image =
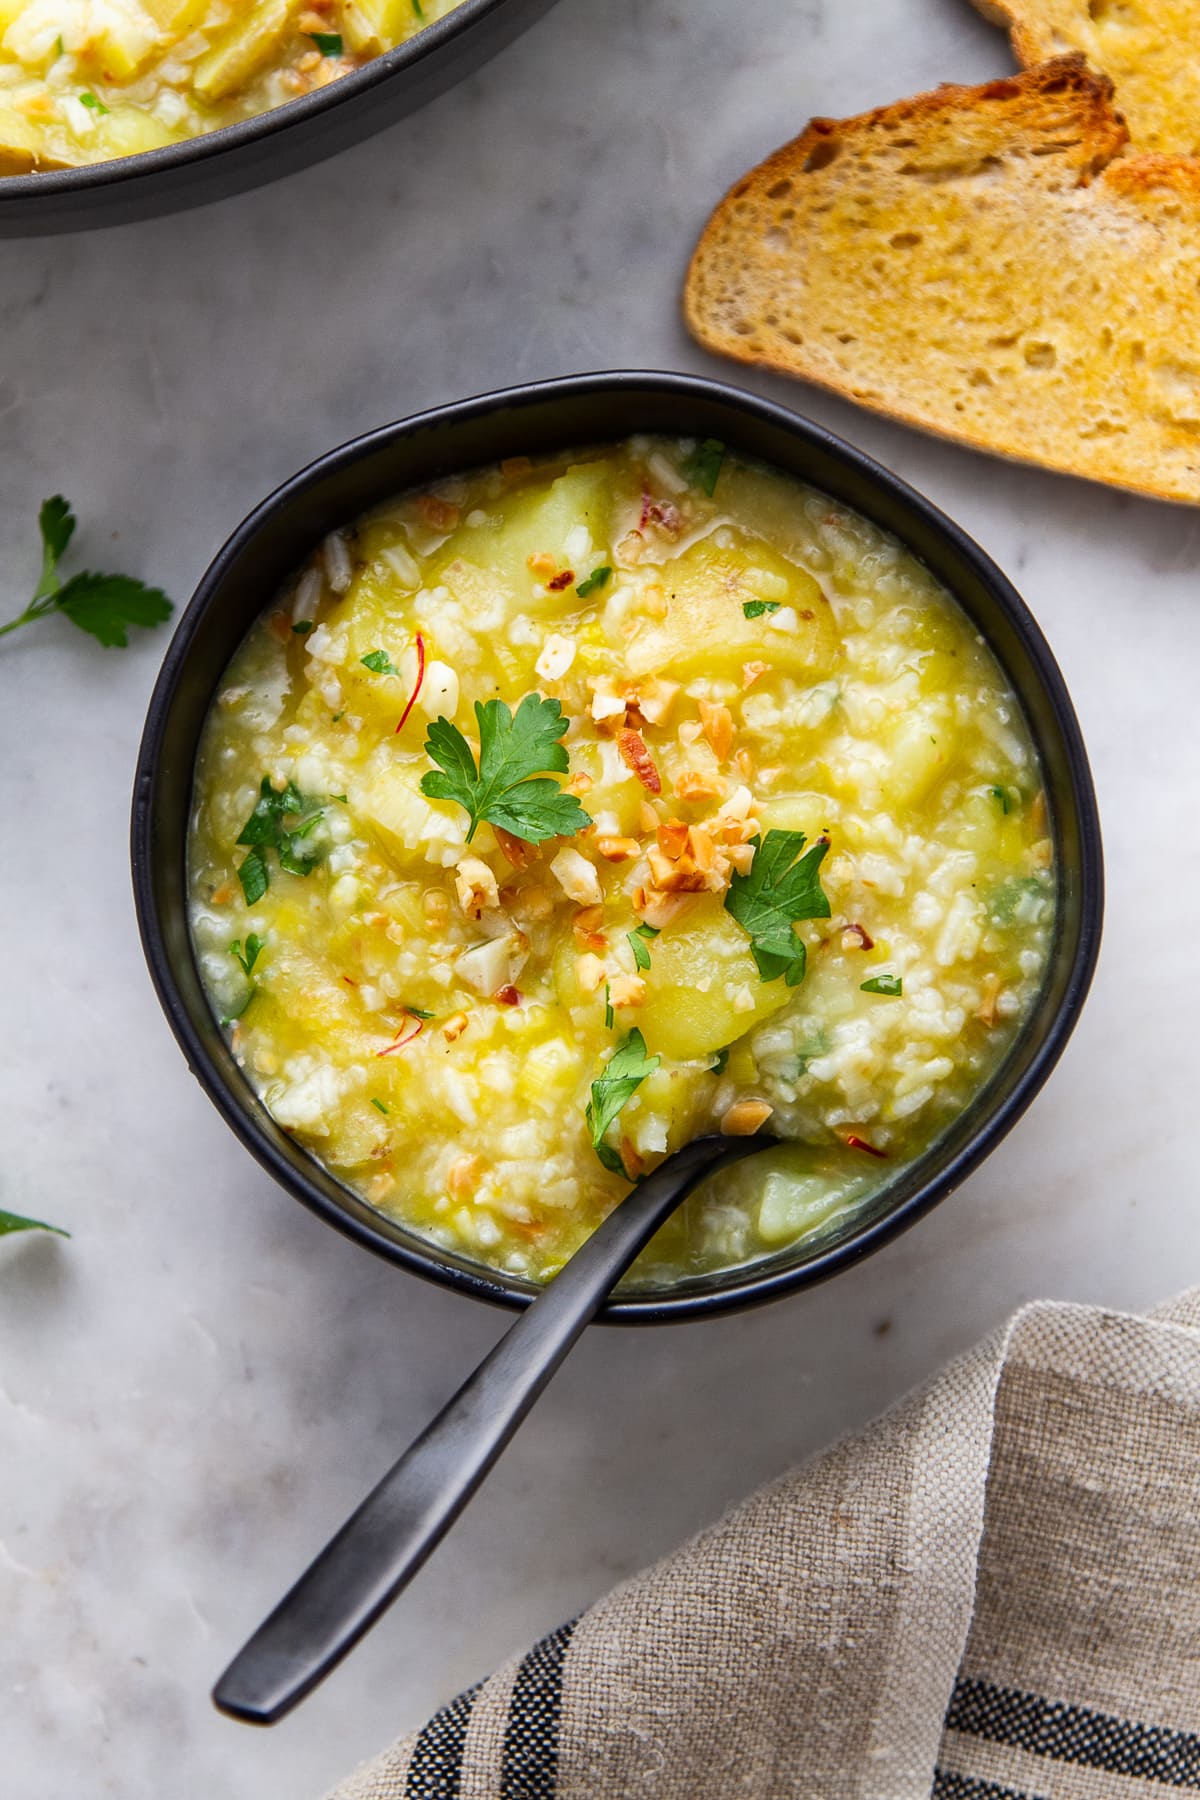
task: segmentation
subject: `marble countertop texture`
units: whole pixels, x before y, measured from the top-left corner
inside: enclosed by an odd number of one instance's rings
[[[1007,44],[960,0],[760,0],[752,9],[719,0],[566,1],[458,91],[341,159],[220,207],[102,234],[0,245],[0,617],[22,606],[34,578],[36,504],[59,489],[77,504],[81,558],[138,570],[183,600],[229,530],[277,482],[338,440],[425,406],[519,380],[624,364],[726,375],[816,417],[897,469],[965,525],[1019,583],[1059,655],[1090,743],[1107,834],[1110,900],[1102,964],[1086,1015],[1057,1073],[1016,1132],[951,1201],[900,1241],[831,1285],[760,1312],[653,1332],[598,1330],[588,1335],[452,1538],[353,1659],[289,1721],[264,1734],[222,1720],[206,1698],[212,1678],[329,1533],[505,1326],[506,1317],[385,1267],[307,1215],[249,1161],[190,1078],[156,1005],[137,945],[127,866],[127,810],[135,748],[165,635],[110,653],[56,621],[0,645],[0,751],[9,817],[0,882],[0,1205],[65,1223],[72,1238],[0,1244],[0,1700],[4,1800],[312,1800],[349,1767],[761,1482],[875,1413],[1034,1295],[1144,1308],[1200,1276],[1193,1123],[1198,1063],[1193,1017],[1200,844],[1189,803],[1200,791],[1195,672],[1200,663],[1200,515],[982,458],[906,431],[797,385],[720,367],[688,344],[676,315],[681,271],[710,204],[736,176],[817,114],[854,111],[947,79],[980,79],[1009,69]]]

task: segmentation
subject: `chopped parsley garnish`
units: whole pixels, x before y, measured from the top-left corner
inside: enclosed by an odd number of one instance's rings
[[[1010,795],[1007,789],[999,785],[994,785],[988,788],[989,795],[997,802],[1003,814],[1007,815],[1011,809]]]
[[[421,0],[412,0],[413,12],[418,19],[424,20],[425,16],[422,5]]]
[[[258,990],[256,985],[252,984],[240,1006],[223,1016],[220,1021],[223,1026],[231,1025],[240,1019],[245,1013]]]
[[[726,450],[722,442],[711,438],[703,441],[684,463],[684,472],[690,483],[702,489],[709,497],[713,496],[723,466]]]
[[[388,675],[399,675],[400,671],[392,662],[387,652],[380,647],[359,658],[361,664],[374,673]]]
[[[779,611],[783,603],[779,602],[756,599],[743,603],[742,610],[746,619],[751,620]]]
[[[632,950],[637,968],[642,971],[649,971],[651,967],[651,959],[647,943],[660,934],[658,929],[643,923],[627,934],[627,940]]]
[[[661,1060],[658,1056],[648,1057],[643,1036],[639,1029],[633,1028],[617,1047],[600,1077],[592,1083],[591,1098],[586,1109],[586,1118],[595,1151],[602,1164],[612,1172],[625,1175],[625,1167],[618,1151],[603,1141],[608,1130],[642,1082],[658,1068]]]
[[[576,592],[579,598],[587,598],[593,593],[602,589],[608,582],[612,575],[612,568],[606,564],[598,567],[576,586]]]
[[[274,849],[281,869],[302,876],[310,875],[320,857],[315,854],[305,854],[299,847],[324,817],[324,808],[315,808],[290,781],[282,792],[276,791],[268,778],[263,778],[255,808],[236,841],[239,845],[249,847],[250,852],[237,871],[248,906],[263,898],[269,885],[268,849]],[[291,827],[284,822],[293,817],[299,821]]]
[[[230,953],[241,966],[249,978],[261,952],[265,947],[265,941],[255,933],[250,933],[246,939],[244,949],[241,940],[234,940],[230,946]]]
[[[377,1109],[381,1114],[388,1115],[390,1109],[383,1101],[375,1097],[371,1097],[371,1105]]]
[[[293,633],[303,636],[311,632],[314,628],[314,621],[305,619],[297,621],[292,625],[292,629]]]
[[[830,904],[820,884],[819,869],[829,847],[828,839],[817,840],[804,852],[806,837],[802,832],[771,829],[763,840],[754,837],[755,856],[748,874],[733,873],[724,908],[748,931],[755,961],[763,981],[785,976],[788,987],[795,987],[804,979],[807,950],[792,928],[797,921],[830,917]]]
[[[483,819],[525,841],[537,843],[555,836],[573,836],[590,825],[590,817],[574,796],[564,793],[546,773],[565,774],[569,769],[568,752],[559,741],[569,726],[558,700],[527,693],[514,716],[505,702],[495,698],[474,704],[480,739],[479,766],[466,739],[454,724],[441,716],[430,724],[424,749],[439,767],[422,777],[420,785],[425,796],[458,802],[471,819],[466,841],[470,842]]]
[[[718,1076],[723,1075],[727,1067],[731,1048],[727,1045],[718,1052],[709,1071]]]
[[[59,1227],[42,1221],[0,1210],[0,1236],[31,1231],[41,1231],[68,1238],[70,1233]]]
[[[343,37],[337,33],[312,32],[308,34],[322,55],[326,57],[340,57],[343,53]]]
[[[605,1007],[604,1020],[606,1028],[613,1029],[615,1016],[611,998],[610,984],[605,983]]]
[[[99,116],[108,115],[110,110],[92,91],[82,91],[78,96],[80,103]]]
[[[881,974],[867,980],[860,984],[860,991],[894,997],[902,995],[902,977],[892,974]]]
[[[406,1004],[403,1009],[405,1013],[414,1019],[424,1022],[432,1019],[436,1016],[433,1012],[420,1009]]]
[[[61,495],[44,500],[38,516],[43,549],[42,569],[32,599],[23,612],[0,627],[0,637],[53,612],[59,612],[106,647],[127,647],[127,628],[131,625],[147,628],[160,624],[173,612],[172,604],[163,592],[130,577],[81,572],[62,582],[57,567],[75,531],[76,521],[68,502]]]

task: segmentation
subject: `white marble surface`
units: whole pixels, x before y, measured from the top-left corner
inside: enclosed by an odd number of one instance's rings
[[[956,1197],[906,1238],[830,1287],[764,1312],[664,1331],[591,1333],[457,1533],[355,1658],[287,1724],[261,1735],[222,1720],[207,1705],[210,1680],[326,1534],[501,1329],[502,1317],[390,1270],[320,1226],[255,1170],[190,1080],[154,1003],[135,940],[126,859],[127,792],[143,710],[165,639],[107,653],[57,623],[0,644],[0,742],[8,816],[0,891],[3,1147],[0,1204],[63,1221],[73,1239],[0,1245],[0,1680],[4,1799],[313,1800],[338,1773],[747,1490],[878,1409],[1033,1294],[1144,1306],[1200,1275],[1191,1126],[1198,1071],[1194,1019],[1200,741],[1193,724],[1200,643],[1199,517],[986,460],[904,432],[795,386],[749,380],[864,444],[960,518],[1021,584],[1061,658],[1091,744],[1107,830],[1111,899],[1101,972],[1085,1019],[1057,1074],[1019,1130]],[[734,176],[817,113],[859,109],[945,78],[979,78],[1008,68],[1007,46],[960,1],[648,0],[631,7],[564,1],[477,80],[347,157],[222,208],[97,236],[0,247],[0,601],[15,612],[33,578],[35,505],[59,487],[77,502],[83,555],[140,569],[181,598],[247,507],[312,455],[352,433],[434,402],[518,379],[612,365],[715,368],[686,343],[675,314],[680,272],[708,205]]]

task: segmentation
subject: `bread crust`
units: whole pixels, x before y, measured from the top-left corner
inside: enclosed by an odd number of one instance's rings
[[[731,188],[709,219],[689,266],[682,304],[687,327],[701,344],[735,360],[792,374],[902,422],[981,450],[1172,501],[1200,501],[1200,370],[1186,353],[1200,338],[1200,294],[1190,269],[1200,266],[1200,162],[1184,157],[1123,155],[1129,137],[1109,80],[1075,54],[981,86],[947,85],[845,120],[818,119]],[[1059,322],[1062,351],[1034,336],[986,335],[996,304],[996,271],[982,270],[983,302],[970,285],[979,263],[959,262],[963,295],[957,313],[937,294],[938,311],[889,243],[920,243],[925,214],[957,187],[966,192],[954,219],[986,218],[993,199],[991,165],[1012,161],[1000,242],[1013,248],[1014,284],[1025,281],[1031,317]],[[1156,252],[1179,264],[1179,278],[1159,321],[1165,349],[1141,324],[1139,281],[1152,285]],[[926,340],[896,333],[868,263],[881,252],[894,263],[900,317],[931,313]],[[1054,315],[1054,285],[1090,282],[1103,293],[1104,318],[1082,321],[1073,302]],[[1041,267],[1032,233],[1044,222],[1054,252]],[[938,162],[944,141],[962,164],[944,181]],[[862,264],[862,292],[840,280],[842,250],[853,275]],[[1112,373],[1087,335],[1094,325],[1096,346],[1111,338]],[[829,236],[839,208],[850,217],[843,240]],[[938,273],[957,246],[936,243]],[[959,386],[938,389],[939,372],[946,368]]]

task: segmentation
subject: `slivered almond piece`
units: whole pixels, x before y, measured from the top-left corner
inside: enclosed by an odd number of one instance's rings
[[[693,902],[691,894],[664,892],[656,888],[637,888],[633,896],[633,906],[645,922],[660,930],[675,921],[690,908]]]
[[[649,801],[643,800],[640,805],[639,818],[639,828],[644,833],[651,833],[656,831],[660,821],[658,813]]]
[[[731,713],[726,706],[701,700],[698,705],[704,734],[718,762],[724,762],[730,753],[733,739],[733,721]]]
[[[645,981],[638,975],[618,975],[611,978],[609,984],[609,993],[612,1005],[619,1008],[634,1007],[644,1004],[646,996]]]
[[[582,907],[602,902],[603,896],[598,873],[594,865],[578,850],[568,845],[558,851],[550,864],[550,868],[566,896]]]
[[[598,854],[607,861],[615,863],[636,859],[641,853],[641,846],[636,838],[622,836],[603,835],[596,838],[595,847]]]
[[[674,782],[675,791],[678,798],[686,803],[693,803],[720,798],[724,791],[724,784],[721,779],[696,769],[685,769],[676,776]]]
[[[459,863],[454,873],[455,885],[462,911],[468,918],[479,919],[484,910],[499,907],[498,883],[490,866],[477,857],[468,856]]]
[[[753,1136],[771,1116],[773,1111],[772,1106],[764,1101],[747,1099],[734,1102],[721,1117],[720,1130],[723,1135]]]
[[[730,848],[728,852],[728,859],[733,868],[740,874],[745,875],[749,873],[752,866],[755,853],[753,846],[747,842]]]
[[[606,979],[605,965],[599,957],[589,952],[576,959],[576,978],[581,990],[586,993],[595,992]]]
[[[593,951],[602,954],[607,948],[607,941],[599,929],[603,919],[603,905],[593,905],[583,909],[577,913],[573,921],[573,932],[576,942],[581,949]]]
[[[657,826],[657,844],[663,855],[676,862],[688,847],[689,828],[685,821],[675,818],[671,818]]]
[[[469,1017],[465,1012],[459,1011],[449,1017],[443,1024],[441,1028],[444,1039],[449,1043],[455,1041],[466,1029],[469,1023]]]
[[[981,982],[981,1000],[975,1014],[976,1018],[989,1028],[995,1024],[998,998],[1002,986],[1000,976],[993,971],[986,974]]]
[[[563,791],[578,798],[590,791],[595,784],[592,776],[583,770],[576,770],[564,785]]]
[[[707,873],[716,863],[716,853],[714,844],[708,833],[701,828],[693,826],[687,829],[687,845],[688,851],[697,868]]]
[[[617,742],[620,755],[649,793],[658,795],[663,789],[659,772],[640,734],[636,730],[624,729],[618,733]]]
[[[529,867],[541,855],[538,846],[517,837],[501,827],[492,826],[500,850],[512,867],[519,870]]]

